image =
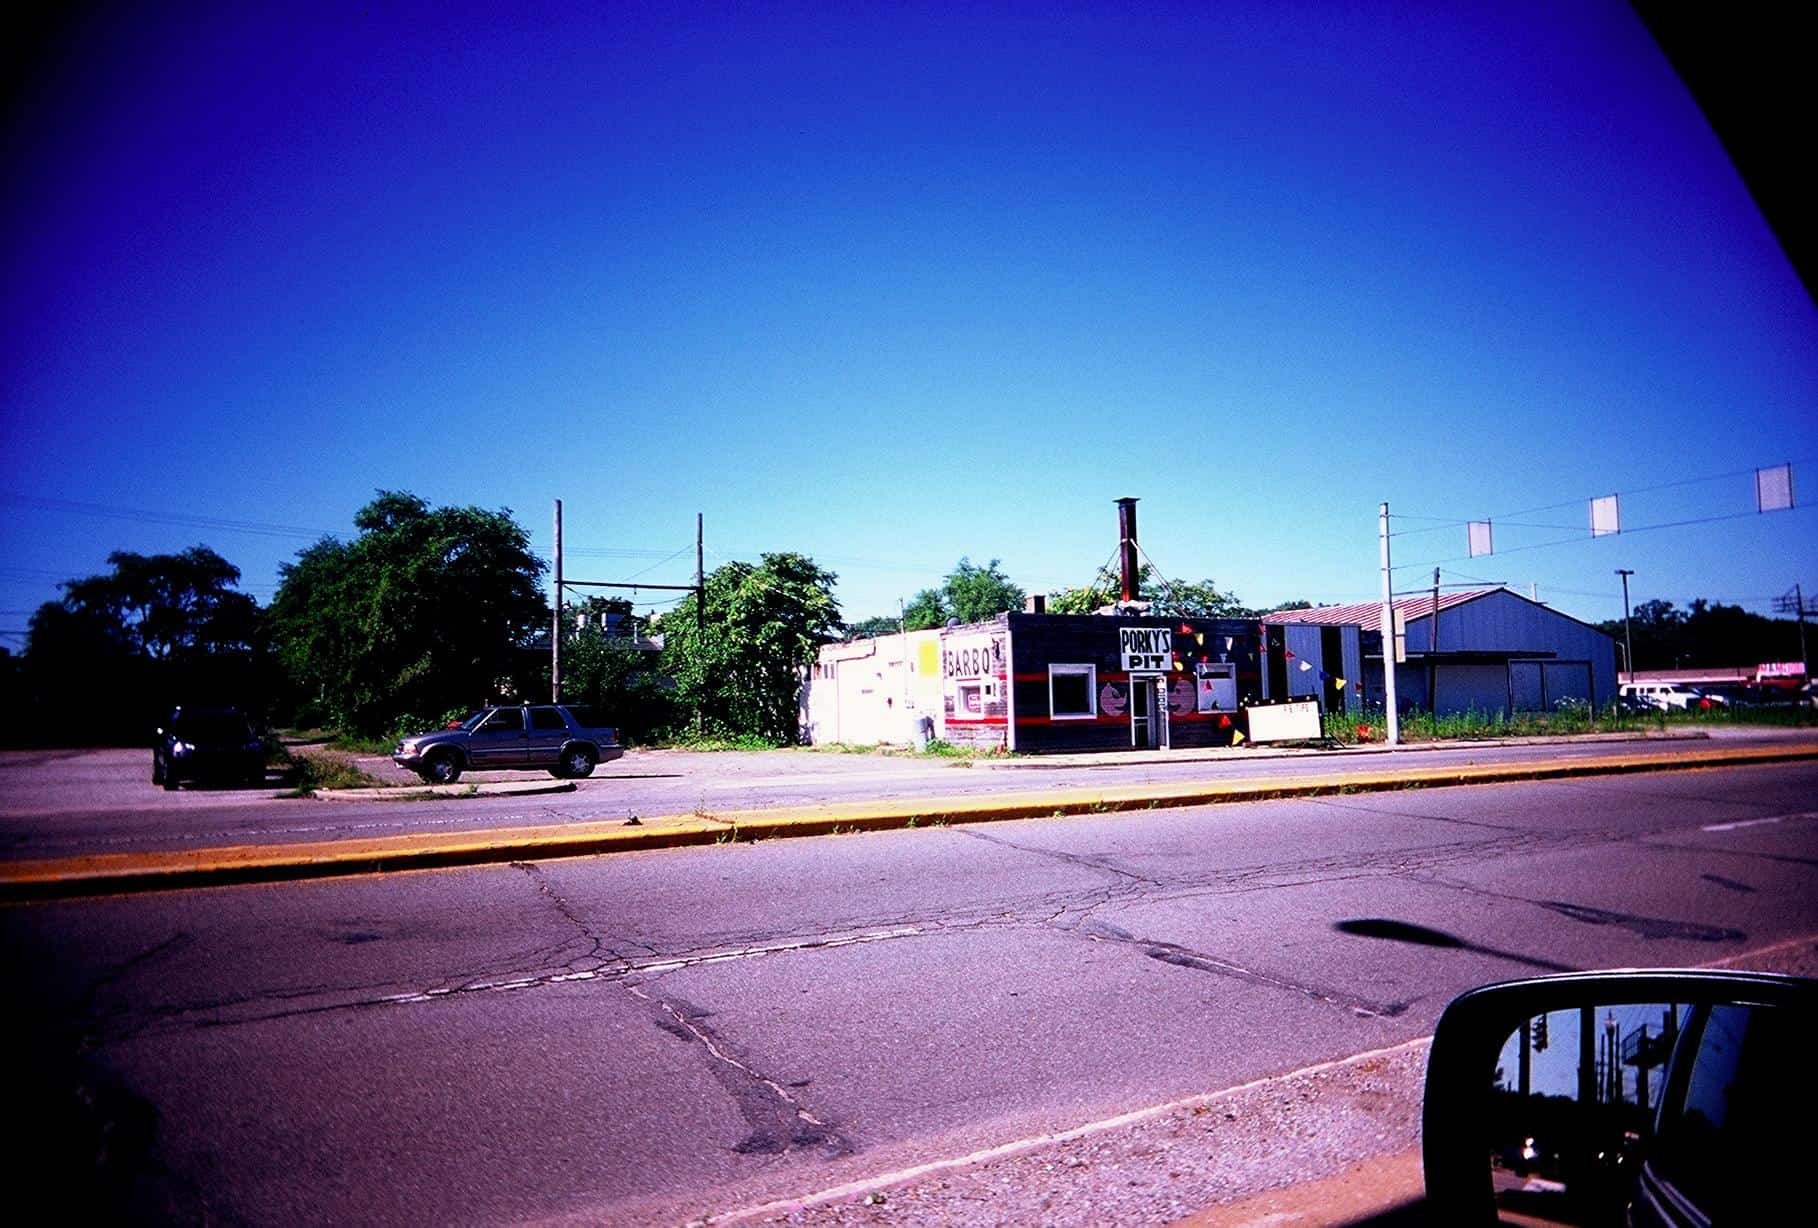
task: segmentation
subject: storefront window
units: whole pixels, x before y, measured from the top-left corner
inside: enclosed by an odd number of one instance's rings
[[[956,688],[958,712],[966,716],[979,716],[983,714],[983,689],[980,683],[961,683]]]
[[[1054,664],[1049,666],[1050,696],[1050,712],[1053,719],[1088,719],[1096,717],[1096,666],[1088,664]]]

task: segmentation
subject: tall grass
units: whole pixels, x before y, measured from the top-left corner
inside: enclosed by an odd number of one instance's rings
[[[1633,712],[1611,706],[1597,712],[1581,701],[1565,700],[1549,711],[1469,711],[1437,715],[1416,711],[1403,714],[1399,722],[1402,741],[1443,740],[1472,740],[1692,728],[1714,725],[1807,726],[1818,724],[1818,714],[1809,708],[1716,706],[1709,710]],[[1326,737],[1345,745],[1384,741],[1387,732],[1381,707],[1350,713],[1329,713],[1323,718]]]

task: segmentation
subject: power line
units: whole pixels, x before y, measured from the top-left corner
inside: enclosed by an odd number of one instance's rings
[[[1732,513],[1622,528],[1617,532],[1585,536],[1586,530],[1580,530],[1575,536],[1495,550],[1492,554],[1499,556],[1610,537],[1627,536],[1645,532],[1674,528],[1687,527],[1753,517],[1764,514],[1756,511],[1744,511]],[[1479,556],[1467,555],[1415,563],[1395,564],[1391,570],[1434,567],[1456,562],[1468,562]],[[1797,512],[1805,509],[1799,506],[1780,510]]]
[[[1587,496],[1535,507],[1470,519],[1448,518],[1405,513],[1391,513],[1391,521],[1413,520],[1433,522],[1426,527],[1391,532],[1391,537],[1417,535],[1486,521],[1502,526],[1578,530],[1576,525],[1522,524],[1517,518],[1567,507],[1584,506],[1595,496]],[[1811,464],[1818,460],[1815,456],[1778,462],[1774,465],[1753,467],[1659,483],[1653,485],[1608,493],[1628,497],[1755,474],[1766,468]],[[1688,521],[1683,523],[1702,523],[1702,521]],[[1656,527],[1676,527],[1671,524]]]
[[[139,523],[177,525],[256,535],[316,539],[334,534],[326,530],[254,521],[176,513],[0,492],[0,503],[46,511],[62,512],[124,520]]]

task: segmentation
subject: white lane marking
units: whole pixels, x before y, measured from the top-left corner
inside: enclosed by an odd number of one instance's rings
[[[1781,815],[1702,826],[1700,831],[1716,833],[1727,832],[1752,827],[1780,823],[1785,821],[1818,818],[1818,810]]]

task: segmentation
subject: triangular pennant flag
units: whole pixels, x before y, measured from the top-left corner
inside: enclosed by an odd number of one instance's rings
[[[1193,634],[1193,629],[1191,625],[1183,622],[1180,627],[1180,634]]]
[[[1232,724],[1230,717],[1228,715],[1220,716],[1220,728],[1230,728]]]
[[[1234,731],[1232,737],[1232,746],[1241,745],[1246,739],[1242,731]]]
[[[1346,680],[1341,677],[1335,677],[1334,681],[1337,687],[1341,690],[1345,688],[1347,684]]]
[[[1195,633],[1196,644],[1203,645],[1205,641],[1205,637],[1203,633]]]
[[[1299,662],[1298,667],[1301,672],[1307,672],[1313,669],[1312,663],[1303,660]]]
[[[1171,669],[1174,671],[1178,671],[1182,670],[1181,660],[1178,658],[1173,658],[1171,662]]]
[[[1291,651],[1284,649],[1284,659],[1291,660],[1295,659],[1296,655]]]
[[[1228,636],[1225,639],[1225,646],[1227,651],[1233,650],[1234,644],[1234,637]]]

